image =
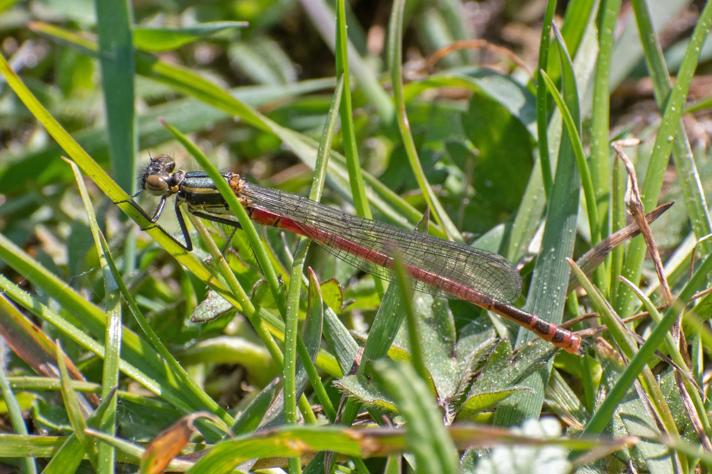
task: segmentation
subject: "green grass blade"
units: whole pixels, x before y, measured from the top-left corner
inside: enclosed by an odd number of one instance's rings
[[[236,436],[253,432],[257,429],[262,422],[263,418],[278,395],[279,384],[279,380],[274,380],[258,393],[253,399],[242,411],[239,416],[237,416],[231,429],[231,433]]]
[[[620,403],[639,374],[655,357],[655,352],[663,343],[671,327],[678,319],[678,309],[675,305],[666,311],[662,320],[658,323],[635,355],[630,361],[625,370],[598,409],[589,420],[583,433],[590,434],[601,433],[608,424],[615,410]],[[712,256],[707,256],[703,262],[689,280],[677,297],[677,301],[687,301],[696,291],[706,286],[706,280],[712,269]]]
[[[109,444],[115,448],[119,453],[119,460],[122,462],[130,462],[138,465],[143,459],[142,457],[146,450],[142,447],[119,438],[91,429],[87,429],[87,434],[98,441]],[[174,459],[167,467],[168,471],[186,472],[191,466],[191,462],[178,459]],[[146,471],[137,471],[142,473]]]
[[[632,338],[619,317],[597,288],[588,280],[580,268],[571,262],[569,262],[576,277],[586,290],[596,310],[601,317],[617,345],[627,359],[634,357],[637,349],[636,341]],[[669,406],[652,370],[645,366],[639,378],[642,390],[646,392],[652,406],[656,411],[660,423],[664,426],[664,430],[674,436],[680,436]],[[652,419],[647,421],[652,423]]]
[[[548,198],[552,185],[552,164],[550,159],[550,155],[548,139],[548,126],[550,117],[548,99],[544,79],[541,72],[547,69],[549,62],[549,52],[551,49],[551,34],[552,24],[557,3],[556,0],[548,0],[546,11],[545,11],[540,39],[536,84],[536,88],[537,98],[536,102],[537,118],[537,131],[539,158],[539,164],[544,191]]]
[[[341,371],[340,377],[349,372],[358,353],[359,347],[351,334],[332,309],[327,307],[325,310],[325,326],[324,335],[326,343],[338,361]]]
[[[279,304],[283,304],[276,271],[269,257],[265,246],[247,212],[228,182],[223,178],[221,173],[200,149],[186,136],[170,124],[164,123],[167,129],[190,153],[196,160],[201,168],[205,171],[215,184],[234,216],[236,216],[249,241],[249,248],[241,249],[245,255],[249,255],[249,249],[253,252],[268,283],[273,296]],[[255,308],[247,309],[243,307],[252,305],[246,301],[248,296],[243,289],[244,297],[240,305],[248,311],[255,312]]]
[[[416,473],[429,474],[443,473],[444,474],[459,472],[457,451],[443,424],[441,415],[426,385],[409,365],[385,360],[373,363],[373,374],[376,381],[387,394],[395,401],[401,415],[406,421],[406,438],[409,450],[414,453],[416,461]]]
[[[391,282],[379,306],[375,317],[370,327],[367,339],[364,345],[360,364],[357,369],[359,374],[364,374],[366,363],[386,356],[402,324],[405,314],[401,309],[402,302],[400,296],[400,291],[396,282]],[[348,399],[342,417],[342,422],[348,424],[352,422],[356,415],[359,404],[352,399]]]
[[[410,166],[420,189],[433,215],[434,220],[440,224],[447,235],[456,240],[461,241],[462,236],[457,228],[448,216],[444,208],[435,194],[426,177],[418,156],[417,149],[409,126],[403,89],[402,62],[403,19],[405,7],[405,0],[396,0],[393,4],[389,25],[388,56],[396,113],[396,120]]]
[[[431,377],[426,365],[425,357],[423,353],[422,336],[420,332],[416,318],[416,313],[413,302],[413,288],[412,283],[403,262],[399,249],[395,248],[393,252],[394,263],[393,268],[396,281],[401,292],[401,299],[406,317],[406,326],[408,334],[408,346],[410,353],[412,365],[419,378],[423,381],[431,381]]]
[[[298,338],[298,316],[303,274],[303,269],[310,243],[307,238],[300,238],[292,266],[289,284],[287,291],[287,298],[285,318],[285,361],[283,370],[284,382],[285,414],[286,422],[292,424],[296,423],[296,374]],[[348,83],[346,75],[341,75],[334,95],[323,131],[316,159],[315,168],[309,198],[319,202],[325,182],[327,164],[330,153],[339,110],[343,110],[343,102],[349,94],[344,95],[344,89]],[[318,392],[323,396],[325,392],[318,377],[311,377],[312,384],[318,387]],[[310,366],[311,358],[307,352],[302,348],[303,364]],[[297,470],[297,464],[292,462],[292,468]],[[329,404],[328,396],[323,400]],[[310,370],[312,376],[317,374]]]
[[[344,84],[344,92],[340,107],[341,124],[344,147],[344,151],[354,205],[359,216],[370,219],[373,217],[365,192],[365,188],[359,159],[354,127],[352,102],[351,96],[348,49],[349,40],[346,32],[347,28],[345,8],[345,0],[337,0],[337,22],[335,51],[337,76],[341,77]]]
[[[698,175],[691,160],[692,156],[680,121],[684,110],[684,105],[699,59],[702,48],[712,26],[712,3],[707,2],[700,15],[687,48],[674,85],[664,97],[657,97],[659,105],[663,113],[641,190],[644,208],[651,209],[656,203],[661,190],[664,176],[671,151],[674,151],[675,163],[680,175],[692,177],[681,181],[681,185],[686,188],[686,203],[693,227],[698,237],[709,234],[712,226],[703,194],[700,190]],[[647,5],[641,0],[632,1],[641,40],[645,51],[646,63],[651,70],[651,76],[658,92],[665,93],[663,84],[669,81],[664,64],[660,59],[661,54],[650,19]],[[634,283],[638,280],[642,263],[645,256],[646,248],[641,238],[631,244],[625,266],[624,275]],[[623,313],[631,309],[634,299],[633,293],[626,287],[620,286],[621,293],[617,295],[616,306]],[[707,254],[710,250],[710,241],[702,245]],[[681,174],[686,170],[692,174],[686,175]]]
[[[45,474],[63,474],[67,472],[74,472],[85,457],[85,451],[77,433],[73,433],[64,439],[61,447],[51,454],[51,459],[42,472]],[[116,404],[116,391],[113,391],[107,395],[101,403],[87,419],[86,426],[96,426],[105,414],[109,407]],[[75,382],[67,379],[66,383],[70,385],[70,389],[75,390],[74,385]],[[90,443],[95,444],[94,440],[89,440]],[[61,384],[66,382],[59,382]]]
[[[99,53],[99,61],[101,65],[101,75],[107,124],[108,137],[113,174],[120,186],[130,194],[135,194],[136,181],[135,177],[137,145],[134,86],[134,53],[132,35],[132,15],[130,2],[123,0],[95,0]]]
[[[310,360],[318,353],[321,343],[323,330],[324,308],[324,303],[322,298],[320,285],[315,273],[309,267],[308,272],[309,285],[308,290],[308,295],[307,318],[304,330],[304,345]],[[336,411],[332,403],[320,378],[313,365],[307,364],[305,369],[313,386],[316,395],[322,405],[324,412],[328,419],[333,423],[336,419]]]
[[[562,321],[565,304],[566,288],[570,272],[564,260],[572,255],[576,232],[576,224],[579,206],[579,178],[576,167],[574,139],[565,128],[559,151],[556,170],[547,211],[541,252],[536,262],[526,306],[528,310],[550,322],[557,324]],[[533,391],[515,394],[500,405],[495,416],[495,424],[508,425],[520,424],[525,419],[538,416],[544,400],[544,383],[551,369],[551,362],[546,366],[523,381],[523,385],[530,387]],[[560,43],[560,53],[562,72],[562,84],[567,107],[571,110],[577,122],[576,130],[580,130],[578,98],[574,90],[569,90],[575,82],[571,61]],[[517,340],[518,346],[534,337],[532,333],[520,329]]]
[[[705,433],[712,433],[712,427],[703,401],[700,395],[699,389],[693,381],[696,379],[691,372],[686,374],[682,373],[680,376],[680,382],[684,387],[695,411],[695,414],[700,421],[703,429]],[[675,370],[682,371],[688,371],[688,365],[673,337],[669,332],[665,337],[664,346],[666,352],[677,366]],[[636,295],[650,315],[652,320],[658,325],[663,319],[654,303],[638,288],[634,286],[631,282],[624,281]]]
[[[196,24],[188,27],[174,28],[137,26],[133,28],[133,42],[136,49],[152,52],[169,51],[174,50],[183,46],[209,37],[216,34],[227,30],[247,27],[249,23],[242,21],[216,21]]]
[[[591,173],[595,194],[597,213],[596,222],[600,223],[601,232],[597,235],[592,234],[591,239],[592,244],[596,244],[605,234],[608,223],[607,217],[611,192],[609,135],[610,115],[609,79],[616,22],[621,4],[621,0],[602,0],[599,9],[598,40],[599,48],[594,75],[591,121],[591,141],[590,145],[591,161]]]
[[[350,68],[358,82],[358,86],[363,92],[383,123],[391,123],[394,111],[391,101],[371,68],[350,43],[344,45],[348,50],[348,56]],[[340,54],[337,50],[334,34],[336,30],[335,21],[336,15],[323,0],[301,0],[301,3],[307,14],[327,45],[334,51],[336,56]]]
[[[188,138],[170,125],[166,125],[170,132],[186,147],[212,179],[233,213],[237,216],[242,227],[247,233],[254,246],[253,250],[258,257],[258,261],[266,263],[260,267],[268,274],[267,279],[275,299],[279,302],[282,296],[279,291],[279,284],[273,267],[268,257],[264,246],[255,228],[246,211],[229,185],[212,163],[208,159]],[[212,256],[218,264],[223,276],[240,303],[241,307],[277,364],[283,367],[284,361],[284,355],[270,334],[261,314],[262,310],[255,307],[252,303],[247,293],[238,282],[218,248],[208,236],[207,230],[197,219],[191,219],[206,243]],[[301,396],[300,407],[311,418],[311,409],[306,399]],[[311,363],[309,358],[305,363]]]
[[[587,27],[591,22],[591,17],[594,13],[597,2],[594,0],[574,0],[567,5],[566,11],[562,25],[561,33],[565,41],[566,47],[572,57],[576,57],[580,46],[582,43]]]
[[[102,250],[106,257],[106,261],[115,281],[118,285],[118,289],[127,306],[129,312],[143,332],[152,347],[166,362],[171,369],[172,374],[178,378],[184,390],[191,391],[206,409],[217,415],[228,425],[233,421],[230,415],[223,409],[201,388],[176,359],[153,329],[149,322],[141,311],[137,302],[123,280],[117,268],[109,251],[107,242],[102,238],[101,240]]]
[[[59,369],[61,386],[61,391],[67,415],[74,430],[73,433],[77,438],[95,469],[97,468],[97,456],[96,445],[84,434],[87,427],[86,418],[88,417],[87,408],[87,402],[80,399],[78,394],[72,389],[66,363],[66,357],[59,344],[57,344],[57,365]]]
[[[61,333],[75,342],[82,348],[95,354],[100,358],[104,358],[104,347],[62,317],[52,311],[38,300],[23,291],[6,278],[0,274],[0,288],[16,303],[33,312],[36,316],[57,328]],[[136,366],[122,359],[120,363],[121,372],[130,377],[152,393],[163,397],[181,411],[189,413],[201,408],[201,404],[197,403],[192,409],[190,404],[184,400],[186,394],[180,391],[180,387],[175,386],[175,381],[156,371],[149,366],[140,363]],[[130,339],[125,332],[124,340]]]
[[[30,111],[68,155],[79,167],[84,174],[93,180],[102,191],[126,214],[135,221],[158,243],[162,246],[184,266],[190,270],[195,276],[220,292],[225,292],[224,287],[194,255],[185,252],[178,242],[158,227],[151,223],[146,215],[132,204],[131,197],[114,181],[105,172],[82,148],[74,139],[45,108],[30,91],[17,75],[12,71],[4,57],[0,55],[0,72],[8,83]],[[230,294],[225,294],[226,300],[231,298]]]
[[[177,241],[158,227],[150,223],[146,214],[133,205],[131,199],[74,140],[47,111],[9,67],[4,58],[0,55],[0,71],[17,94],[80,168],[86,174],[116,203],[119,208],[136,221],[163,247],[199,279],[217,291],[235,306],[244,310],[247,314],[251,313],[250,308],[242,308],[231,293],[226,291],[224,284],[192,254],[185,251]],[[86,304],[83,298],[66,291],[66,286],[45,272],[39,272],[45,279],[45,284],[50,284],[57,290],[57,294],[67,304],[79,309]],[[14,246],[0,236],[0,251],[4,260],[13,261],[15,266],[20,265],[27,269],[32,266],[32,262],[16,258],[23,253],[19,250],[3,251]],[[92,317],[84,322],[98,334],[104,332],[103,322],[105,317],[101,312],[96,313],[91,310],[87,313]],[[141,354],[135,362],[140,366],[153,359],[155,368],[163,367],[163,363],[152,354]],[[125,332],[124,341],[130,349],[139,343],[135,336]],[[262,315],[279,333],[281,323],[266,312]],[[81,310],[79,314],[88,314]],[[246,297],[243,302],[250,300]]]
[[[84,205],[93,239],[99,259],[104,281],[104,285],[106,298],[105,303],[107,319],[104,343],[105,351],[104,364],[102,372],[102,398],[106,398],[118,387],[120,370],[119,365],[121,347],[122,325],[122,311],[117,282],[109,268],[106,256],[102,248],[100,232],[90,198],[79,170],[75,164],[70,162],[70,166],[75,177],[81,198]],[[116,455],[112,446],[102,444],[98,448],[96,469],[100,473],[113,473]],[[117,410],[116,397],[112,397],[113,403],[109,405],[103,417],[100,421],[99,427],[102,431],[112,435],[116,433]]]
[[[568,108],[564,99],[556,88],[556,86],[544,71],[540,71],[547,89],[553,98],[560,112],[569,137],[571,137],[573,150],[575,156],[578,169],[581,178],[584,194],[592,243],[596,241],[599,234],[598,218],[596,195],[594,186],[581,139],[580,122],[577,126],[577,119],[574,119],[572,113]]]
[[[75,472],[78,468],[84,456],[85,452],[84,448],[75,433],[65,437],[65,438],[43,470],[42,474],[63,474],[67,472]]]
[[[17,434],[22,435],[27,435],[28,433],[22,414],[22,410],[8,380],[5,368],[7,364],[5,360],[5,354],[0,354],[0,394],[7,408],[7,414],[10,420],[12,427]],[[35,460],[31,457],[23,458],[24,472],[28,474],[35,474],[38,472]],[[5,297],[0,297],[0,308],[6,304]]]
[[[310,138],[279,125],[243,102],[225,91],[223,87],[208,80],[192,71],[159,61],[152,57],[146,55],[137,57],[137,72],[145,76],[163,83],[180,92],[196,98],[231,115],[237,116],[246,123],[264,132],[272,133],[279,138],[308,166],[313,167],[318,143]],[[367,173],[363,173],[366,183],[373,187],[373,192],[368,192],[370,203],[392,221],[407,228],[421,219],[421,213],[402,198]],[[90,52],[95,51],[96,47],[92,42],[54,26],[40,25],[41,29],[35,25],[35,29]],[[333,181],[339,182],[339,189],[348,189],[345,159],[333,151],[329,166],[329,173]],[[433,235],[445,236],[432,222],[429,229]],[[178,259],[178,253],[170,252]],[[129,214],[131,209],[122,209]],[[114,202],[122,201],[117,198]]]

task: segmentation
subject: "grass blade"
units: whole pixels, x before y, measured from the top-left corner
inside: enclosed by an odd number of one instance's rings
[[[685,53],[676,81],[669,94],[657,98],[663,113],[644,180],[642,192],[644,209],[651,209],[656,203],[661,190],[664,176],[671,151],[674,151],[675,163],[680,174],[687,170],[692,179],[683,181],[686,188],[686,203],[693,227],[699,238],[712,232],[712,225],[703,194],[699,192],[700,187],[694,167],[690,160],[692,156],[680,121],[684,110],[684,105],[703,45],[712,26],[712,3],[707,2],[701,13]],[[670,82],[661,58],[661,53],[650,19],[647,5],[641,0],[634,0],[632,4],[645,53],[646,63],[650,69],[654,84],[658,84],[655,92],[666,93],[661,86]],[[633,282],[637,282],[646,250],[645,244],[642,239],[632,243],[626,261],[623,275]],[[623,314],[632,308],[634,295],[628,288],[621,286],[616,301],[616,306]],[[706,253],[710,252],[710,241],[702,245]]]
[[[462,237],[459,231],[451,220],[428,182],[418,156],[414,140],[408,122],[403,86],[402,69],[402,54],[403,20],[405,5],[405,0],[396,0],[393,4],[389,26],[388,57],[396,111],[396,119],[408,160],[412,171],[435,220],[440,224],[447,235],[456,240],[461,241]]]
[[[442,422],[441,416],[424,381],[420,379],[410,365],[383,360],[373,363],[373,374],[376,381],[389,396],[394,399],[401,415],[406,420],[406,438],[409,449],[414,453],[416,460],[416,473],[443,474],[459,472],[457,451]]]
[[[0,393],[7,408],[7,413],[13,428],[16,433],[25,437],[28,433],[22,414],[22,410],[8,380],[5,369],[6,363],[4,354],[0,354]],[[24,468],[24,472],[28,474],[34,474],[38,473],[35,461],[32,457],[27,457],[23,459]],[[4,306],[5,297],[1,297],[0,306]]]

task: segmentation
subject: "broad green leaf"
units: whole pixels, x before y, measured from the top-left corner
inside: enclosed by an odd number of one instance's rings
[[[531,172],[533,161],[534,144],[528,131],[517,118],[498,102],[482,94],[473,94],[467,111],[462,118],[465,132],[478,153],[475,160],[473,184],[476,190],[474,201],[479,204],[478,208],[489,210],[493,224],[497,222],[497,217],[504,213],[512,213],[520,203]]]
[[[334,279],[329,279],[320,284],[321,294],[325,304],[333,310],[339,313],[342,309],[344,304],[344,297],[343,290],[339,282]]]

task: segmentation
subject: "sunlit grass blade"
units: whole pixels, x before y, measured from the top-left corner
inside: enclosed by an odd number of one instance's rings
[[[549,53],[551,50],[551,35],[553,20],[557,2],[554,0],[548,0],[543,19],[538,58],[538,63],[536,79],[536,90],[537,98],[536,102],[537,122],[537,141],[539,156],[538,166],[540,170],[544,192],[548,198],[551,190],[553,181],[548,136],[548,127],[550,122],[549,103],[543,76],[541,72],[547,69],[549,62]]]
[[[443,424],[441,415],[430,394],[426,384],[409,365],[385,360],[373,363],[373,375],[378,383],[395,401],[401,415],[406,421],[406,438],[409,449],[414,453],[416,460],[416,472],[429,473],[433,474],[440,473],[444,474],[458,472],[458,453]]]
[[[199,23],[188,27],[174,28],[157,27],[135,26],[133,29],[133,42],[136,48],[145,51],[155,52],[166,51],[171,51],[191,43],[204,39],[221,32],[232,29],[248,27],[248,23],[243,21],[217,21],[211,22]]]
[[[82,397],[74,391],[69,383],[70,380],[65,361],[66,357],[59,344],[57,344],[57,365],[59,369],[61,386],[61,391],[65,409],[69,420],[74,430],[73,433],[82,446],[83,450],[88,456],[92,465],[96,470],[97,466],[97,447],[92,440],[87,437],[84,432],[87,427],[88,405],[86,401],[79,398]]]
[[[568,135],[572,141],[572,146],[583,188],[591,238],[591,243],[596,243],[600,238],[596,197],[594,186],[581,139],[580,123],[578,126],[571,112],[568,108],[564,99],[556,88],[556,86],[548,76],[545,71],[539,71],[550,94],[553,98],[562,116],[564,125],[566,126]]]
[[[647,365],[655,356],[655,352],[664,341],[667,333],[678,318],[678,309],[675,305],[666,311],[663,317],[631,360],[616,384],[611,390],[606,398],[588,422],[584,432],[588,434],[600,433],[605,429],[615,410],[636,378]],[[707,277],[712,270],[712,256],[707,256],[677,296],[678,301],[686,301],[700,288],[705,286]]]
[[[112,445],[119,453],[119,460],[123,462],[132,462],[138,464],[142,456],[145,452],[144,448],[133,443],[127,441],[123,439],[108,435],[93,429],[87,429],[87,434],[98,441]],[[173,460],[168,466],[167,470],[187,471],[194,463],[182,460]]]
[[[604,298],[600,291],[588,280],[580,269],[569,259],[569,264],[580,283],[584,287],[600,317],[604,320],[605,324],[617,345],[627,360],[636,356],[638,345],[613,308]],[[661,389],[651,369],[646,366],[642,371],[639,379],[644,391],[648,394],[652,406],[656,408],[657,414],[660,418],[667,431],[677,436],[678,432],[674,418]]]
[[[340,105],[341,125],[346,163],[354,206],[359,216],[369,219],[373,217],[366,195],[361,165],[359,158],[354,126],[350,81],[347,27],[346,23],[345,0],[338,0],[336,15],[336,39],[335,43],[336,69],[337,74],[343,82],[344,93]]]
[[[249,254],[249,249],[253,252],[268,283],[273,296],[280,306],[284,307],[283,298],[280,293],[277,273],[269,257],[264,244],[259,236],[255,227],[245,209],[226,180],[222,176],[220,172],[201,150],[186,136],[170,124],[164,122],[164,125],[175,138],[188,150],[198,163],[201,168],[206,172],[216,186],[225,201],[228,205],[233,215],[237,217],[241,227],[247,236],[250,246],[242,249],[243,254]],[[243,290],[244,296],[241,302],[242,306],[249,305],[246,301],[246,294]]]
[[[541,247],[542,251],[536,262],[526,305],[527,310],[552,323],[559,324],[563,319],[569,272],[564,260],[573,254],[579,206],[579,177],[576,164],[574,145],[575,138],[569,135],[568,129],[564,127],[564,131],[559,150],[553,184],[549,198]],[[500,405],[495,416],[495,423],[505,425],[520,424],[525,419],[538,416],[544,400],[544,389],[543,380],[547,379],[551,368],[551,361],[546,367],[528,377],[522,384],[531,388],[532,392],[515,394]],[[562,71],[562,86],[567,108],[571,111],[576,123],[576,130],[580,130],[579,104],[575,86],[576,80],[571,60],[562,43],[558,43],[558,50]],[[517,340],[518,346],[532,339],[534,334],[520,328]]]
[[[709,444],[707,437],[709,433],[712,433],[712,427],[703,401],[700,396],[699,389],[685,359],[682,354],[672,335],[669,332],[665,337],[664,343],[665,351],[676,365],[675,370],[682,372],[680,375],[681,384],[687,392],[687,395],[691,400],[696,411],[695,414],[699,420],[704,431],[700,441],[704,444]],[[651,319],[657,324],[661,322],[663,318],[654,304],[643,292],[629,281],[623,279],[625,284],[629,286],[636,295],[650,315]],[[710,449],[709,445],[706,449]]]
[[[22,81],[10,68],[4,57],[0,56],[0,73],[29,110],[67,154],[77,165],[85,175],[92,179],[113,202],[126,214],[135,221],[161,245],[196,276],[207,284],[213,284],[217,290],[224,289],[203,264],[194,255],[185,252],[183,248],[170,236],[161,229],[150,223],[146,215],[132,204],[132,199],[82,148],[37,99]]]
[[[303,343],[299,340],[298,327],[298,315],[304,266],[310,243],[307,238],[300,238],[294,257],[287,293],[285,317],[285,351],[284,380],[285,417],[287,423],[297,423],[295,402],[297,391],[297,383],[296,376],[298,351],[304,365],[313,385],[330,415],[334,417],[334,410],[318,375],[311,364],[311,357]],[[318,202],[323,192],[328,161],[330,155],[339,109],[344,106],[343,101],[348,100],[344,95],[344,89],[348,83],[346,76],[340,75],[323,131],[316,159],[314,176],[312,182],[309,198]],[[292,467],[298,471],[297,460],[290,460]]]
[[[591,178],[595,193],[597,211],[596,222],[600,223],[601,235],[592,235],[592,242],[596,243],[597,239],[605,237],[608,222],[607,216],[611,191],[610,168],[609,130],[610,126],[610,102],[609,79],[611,64],[611,56],[615,38],[615,27],[621,4],[621,0],[610,0],[601,4],[598,24],[598,54],[594,74],[591,119]]]
[[[77,469],[86,455],[84,443],[80,442],[80,437],[76,432],[65,437],[61,446],[51,454],[51,459],[42,472],[48,474],[63,474],[67,472],[72,472]],[[101,403],[87,419],[86,426],[96,426],[105,414],[109,407],[116,404],[117,391],[113,391],[107,395]],[[90,439],[83,433],[86,442],[95,445],[95,441]]]
[[[375,109],[381,120],[385,123],[390,123],[394,113],[393,106],[377,77],[363,58],[357,54],[355,48],[349,43],[345,42],[342,47],[349,50],[348,55],[350,68],[358,82],[358,86]],[[333,33],[339,26],[333,23],[340,21],[328,5],[332,2],[325,2],[321,0],[300,0],[303,7],[322,37],[325,43],[335,50],[335,56],[343,55],[336,46],[336,42]]]
[[[0,356],[0,394],[6,406],[7,414],[13,429],[16,433],[22,436],[28,434],[28,430],[22,415],[22,410],[14,393],[7,377],[5,369],[6,365],[5,356]],[[29,474],[37,474],[37,464],[33,458],[29,456],[23,459],[24,471]],[[0,305],[4,304],[4,298],[0,298]],[[0,312],[4,311],[0,308]]]
[[[441,225],[448,236],[458,241],[463,240],[460,232],[450,219],[428,181],[419,159],[416,146],[412,135],[407,116],[405,100],[403,92],[402,59],[403,20],[405,5],[405,0],[396,0],[393,4],[389,25],[388,57],[396,111],[396,119],[409,164],[412,171],[435,220]]]
[[[669,157],[672,151],[678,171],[683,177],[685,169],[691,172],[694,168],[690,160],[689,147],[680,121],[684,110],[684,105],[703,45],[712,26],[712,3],[707,3],[701,12],[686,51],[674,84],[668,95],[664,89],[669,82],[667,71],[661,58],[660,48],[652,24],[646,2],[642,0],[634,0],[632,4],[647,64],[651,72],[651,77],[656,87],[656,98],[663,113],[643,182],[642,191],[644,209],[650,209],[655,205],[661,190]],[[709,234],[712,226],[702,195],[697,191],[700,187],[697,180],[698,173],[694,172],[689,175],[692,179],[682,181],[681,185],[687,188],[686,195],[686,205],[691,216],[691,223],[699,237]],[[641,240],[632,243],[626,258],[623,273],[626,277],[635,283],[639,277],[646,250],[645,243]],[[630,309],[634,301],[634,294],[626,287],[618,287],[622,290],[617,296],[616,305],[617,309]],[[711,243],[707,242],[703,246],[705,253],[709,253]]]
[[[81,198],[84,205],[103,276],[105,293],[105,303],[107,318],[104,344],[105,350],[104,366],[102,372],[102,398],[106,398],[119,386],[119,363],[121,347],[122,325],[122,316],[121,299],[117,291],[118,285],[114,275],[110,270],[106,254],[101,244],[100,232],[92,204],[78,167],[74,163],[68,162],[75,177]],[[101,472],[112,471],[115,460],[115,453],[112,447],[107,445],[99,445],[96,469]],[[113,403],[108,406],[99,424],[101,430],[110,434],[115,434],[116,430],[117,412],[116,397],[112,397]]]

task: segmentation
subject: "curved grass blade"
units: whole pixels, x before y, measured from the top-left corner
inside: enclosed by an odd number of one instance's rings
[[[662,319],[651,332],[645,342],[630,361],[613,388],[598,409],[589,420],[584,431],[588,435],[602,432],[610,420],[616,408],[622,401],[630,387],[641,372],[653,359],[657,350],[664,341],[668,332],[678,318],[678,305],[674,305],[665,312]],[[712,256],[708,255],[677,296],[678,301],[688,301],[696,291],[705,286],[708,275],[712,272]]]
[[[408,121],[403,90],[402,67],[402,46],[405,0],[396,0],[393,4],[389,26],[388,57],[396,111],[396,119],[408,160],[412,171],[427,203],[433,214],[434,219],[441,225],[448,236],[458,241],[462,241],[462,236],[457,228],[448,216],[444,208],[435,194],[426,177],[418,156],[415,144]]]
[[[669,81],[646,3],[641,0],[634,0],[632,3],[648,66],[656,88],[656,98],[663,113],[644,179],[642,192],[644,209],[649,209],[654,206],[661,191],[665,172],[671,151],[675,159],[675,163],[679,173],[693,170],[689,161],[691,155],[681,122],[684,105],[702,50],[702,46],[708,37],[712,22],[712,3],[707,2],[699,17],[679,70],[676,81],[669,94],[658,95],[667,92],[660,87]],[[693,184],[686,192],[686,204],[691,215],[693,228],[699,237],[710,233],[712,226],[703,198],[697,191],[693,192],[693,188],[700,188],[697,173],[693,171],[691,180],[681,180]],[[645,243],[641,240],[632,243],[626,257],[623,275],[634,283],[638,281],[646,251]],[[616,296],[615,307],[624,313],[633,308],[634,295],[627,287],[619,286],[619,292]],[[703,245],[706,254],[710,252],[712,243],[708,241]]]
[[[94,469],[97,469],[97,447],[94,442],[85,435],[85,430],[87,427],[88,407],[86,402],[75,392],[71,386],[69,376],[65,362],[66,356],[61,348],[60,344],[56,344],[56,349],[57,365],[59,369],[60,377],[61,391],[65,409],[73,429],[73,434],[77,439],[82,447],[83,451],[88,457]],[[115,401],[115,397],[111,397]]]
[[[443,424],[440,413],[426,385],[409,365],[384,360],[373,363],[373,375],[377,382],[387,394],[393,398],[401,415],[406,421],[406,437],[408,448],[416,455],[416,473],[444,474],[459,472],[458,453]]]
[[[526,306],[531,313],[540,315],[547,321],[557,324],[563,319],[564,306],[569,275],[569,270],[564,260],[572,255],[576,233],[576,225],[579,207],[579,178],[576,165],[574,146],[574,138],[569,136],[569,130],[565,128],[560,147],[553,184],[547,211],[541,252],[536,262]],[[495,424],[508,425],[519,425],[526,419],[538,416],[544,400],[544,382],[547,378],[552,366],[551,361],[546,366],[524,380],[521,385],[531,388],[532,392],[523,392],[515,394],[500,405],[495,416]],[[561,64],[563,94],[568,108],[573,114],[576,125],[575,129],[580,130],[579,106],[574,69],[570,58],[560,41],[558,50]],[[518,346],[532,339],[532,335],[520,329],[517,339]]]
[[[23,417],[21,408],[17,398],[12,389],[10,381],[8,379],[5,368],[7,366],[5,353],[0,356],[0,395],[5,404],[8,417],[14,431],[20,435],[27,435],[28,433]],[[24,471],[29,474],[34,474],[38,473],[35,461],[32,457],[27,457],[23,459]],[[4,307],[6,303],[6,299],[0,295],[0,314],[4,313]]]
[[[246,28],[249,23],[242,21],[217,21],[200,23],[186,27],[176,28],[155,27],[137,26],[133,28],[133,41],[135,48],[141,50],[149,52],[158,52],[174,50],[191,43],[208,38],[221,32],[228,30],[242,28]]]

